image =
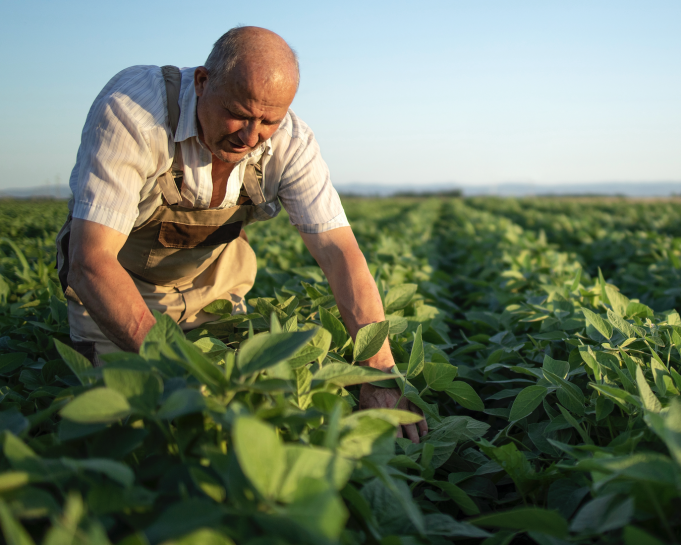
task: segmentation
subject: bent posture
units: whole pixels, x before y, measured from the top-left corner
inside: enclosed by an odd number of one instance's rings
[[[87,117],[70,185],[73,194],[69,218],[58,238],[58,264],[68,303],[72,339],[75,347],[98,364],[98,354],[120,350],[137,351],[155,321],[151,309],[170,315],[186,331],[213,318],[201,309],[216,299],[231,299],[236,311],[245,312],[244,297],[255,281],[256,259],[242,228],[249,223],[270,219],[279,214],[281,202],[326,276],[352,338],[361,327],[385,319],[380,297],[330,180],[328,170],[311,129],[289,109],[298,87],[299,73],[296,55],[280,36],[262,28],[244,27],[230,30],[217,41],[204,66],[179,70],[175,67],[135,66],[118,73],[98,95]],[[366,383],[360,392],[360,407],[393,407],[400,397],[398,390],[376,388]],[[365,363],[388,372],[394,363],[387,340],[379,353]],[[418,442],[417,426],[405,426],[406,436]],[[405,399],[400,400],[400,408],[418,411]],[[423,435],[427,429],[424,419],[418,426]]]

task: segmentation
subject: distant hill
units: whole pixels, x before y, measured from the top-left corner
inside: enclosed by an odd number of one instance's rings
[[[617,182],[581,183],[542,184],[522,183],[509,183],[478,185],[472,185],[453,183],[441,183],[412,185],[406,184],[392,185],[355,183],[347,184],[336,184],[335,187],[341,195],[375,196],[384,197],[408,193],[421,193],[442,194],[460,191],[466,196],[513,196],[517,197],[528,196],[587,196],[592,195],[638,197],[665,197],[681,194],[681,181],[676,182]]]
[[[408,184],[397,184],[393,185],[369,183],[334,184],[339,193],[346,196],[385,197],[398,195],[405,196],[433,195],[454,196],[461,192],[464,196],[513,196],[517,197],[530,196],[621,196],[641,198],[650,197],[667,197],[681,194],[681,180],[677,182],[616,182],[543,184],[521,183],[511,183],[472,185],[456,183]],[[0,190],[0,198],[18,198],[23,199],[40,198],[69,199],[71,195],[68,185],[57,186],[42,186]]]
[[[62,200],[68,200],[71,196],[71,192],[69,187],[65,185],[63,186],[42,186],[23,188],[13,188],[0,190],[0,198],[31,199],[41,199],[48,198]]]

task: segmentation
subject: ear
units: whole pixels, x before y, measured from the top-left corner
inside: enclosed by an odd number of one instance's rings
[[[207,69],[203,66],[199,66],[194,73],[194,82],[196,95],[200,97],[204,94],[208,86],[209,76]]]

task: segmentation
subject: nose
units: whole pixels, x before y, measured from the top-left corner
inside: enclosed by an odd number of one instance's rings
[[[238,135],[242,142],[249,147],[254,147],[258,144],[259,140],[259,135],[258,131],[259,125],[258,121],[254,120],[249,120],[242,128],[238,133]]]

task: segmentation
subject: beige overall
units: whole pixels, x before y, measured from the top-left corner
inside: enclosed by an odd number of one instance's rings
[[[179,206],[182,179],[180,145],[176,144],[173,165],[170,170],[158,178],[164,201],[147,221],[133,229],[118,256],[119,262],[129,273],[148,307],[171,316],[186,331],[216,317],[201,310],[208,304],[219,299],[232,300],[235,313],[245,313],[244,297],[254,284],[257,269],[255,256],[241,228],[254,213],[255,205],[265,202],[261,187],[262,172],[259,165],[248,165],[245,172],[239,205],[224,209],[192,209]],[[92,319],[74,291],[67,283],[68,269],[68,249],[71,220],[70,215],[57,238],[59,277],[68,301],[68,313],[72,340],[76,349],[99,365],[97,355],[121,350],[106,337]],[[164,66],[162,70],[166,85],[170,125],[174,135],[179,119],[179,106],[180,72],[176,67]]]

